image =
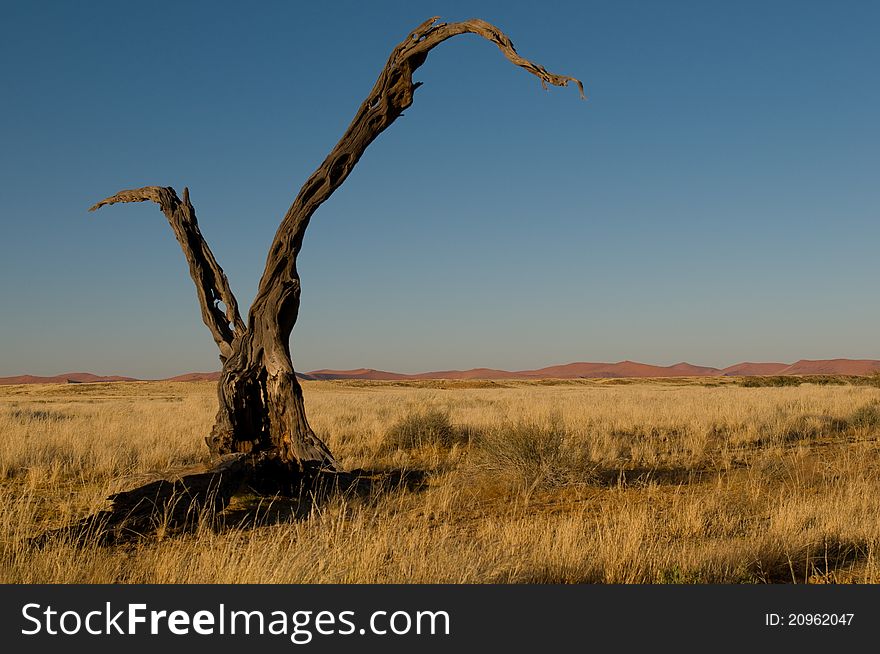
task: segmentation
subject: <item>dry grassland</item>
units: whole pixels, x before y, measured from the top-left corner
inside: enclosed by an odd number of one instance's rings
[[[336,494],[317,502],[259,499],[243,494],[220,516],[205,516],[188,533],[158,533],[114,546],[62,537],[37,545],[32,537],[96,511],[118,477],[199,460],[207,453],[201,438],[209,431],[216,405],[214,383],[130,383],[0,387],[0,581],[33,583],[352,582],[651,583],[880,582],[877,557],[880,540],[880,388],[853,384],[753,388],[703,379],[622,383],[595,381],[551,383],[389,383],[305,382],[304,387],[311,422],[347,469],[406,472],[414,482],[378,484],[367,494]]]

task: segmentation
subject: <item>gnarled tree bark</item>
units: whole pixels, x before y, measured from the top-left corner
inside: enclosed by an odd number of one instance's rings
[[[198,295],[203,319],[219,348],[222,370],[218,386],[219,408],[213,428],[206,441],[213,456],[241,453],[251,455],[252,464],[281,474],[320,469],[336,470],[337,464],[331,452],[309,426],[303,402],[302,390],[295,375],[288,342],[300,308],[300,281],[296,264],[306,230],[313,214],[345,180],[371,142],[388,127],[412,104],[414,91],[422,84],[411,79],[433,48],[455,35],[472,33],[494,43],[508,60],[540,78],[543,86],[575,84],[583,97],[582,83],[574,78],[554,74],[519,55],[508,37],[490,23],[477,19],[454,23],[438,23],[436,17],[422,23],[392,50],[387,63],[341,139],[302,187],[284,217],[270,247],[264,271],[245,325],[225,276],[199,230],[187,188],[181,200],[172,188],[154,186],[122,191],[94,205],[91,210],[113,203],[151,201],[157,203],[167,218],[187,260]]]

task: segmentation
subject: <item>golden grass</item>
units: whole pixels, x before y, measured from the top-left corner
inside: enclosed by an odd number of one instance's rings
[[[312,506],[284,500],[236,499],[226,512],[185,534],[157,535],[115,547],[60,537],[38,546],[29,539],[99,508],[116,478],[199,460],[207,453],[201,438],[210,430],[216,403],[213,383],[130,383],[0,387],[0,581],[29,583],[362,582],[572,582],[645,583],[880,582],[876,556],[880,530],[880,452],[880,389],[872,386],[839,385],[745,388],[731,382],[627,382],[394,383],[309,382],[304,385],[310,420],[346,468],[421,471],[426,479],[420,487],[386,486],[367,496],[337,495]]]

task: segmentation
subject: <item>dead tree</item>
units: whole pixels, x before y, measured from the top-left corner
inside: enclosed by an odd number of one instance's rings
[[[291,361],[289,338],[297,318],[300,301],[300,282],[296,263],[311,216],[345,180],[372,141],[387,128],[412,104],[414,91],[422,84],[411,79],[433,48],[455,35],[472,33],[494,43],[508,60],[541,79],[542,86],[576,84],[583,98],[583,85],[575,78],[554,74],[519,55],[508,37],[490,23],[477,19],[454,23],[437,23],[437,16],[421,24],[394,48],[381,74],[341,139],[302,187],[284,217],[271,245],[257,293],[244,322],[224,273],[201,234],[187,188],[180,198],[173,188],[153,186],[122,191],[95,204],[91,210],[114,203],[151,201],[158,204],[171,226],[187,260],[198,295],[202,316],[220,351],[222,370],[218,385],[219,408],[212,431],[206,440],[212,456],[223,459],[228,470],[230,457],[247,466],[252,478],[292,479],[319,469],[334,471],[338,465],[328,447],[312,430],[306,417],[302,392]]]

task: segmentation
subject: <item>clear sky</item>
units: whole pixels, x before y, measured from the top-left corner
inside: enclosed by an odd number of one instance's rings
[[[119,205],[88,214],[90,204],[123,188],[153,185],[189,186],[203,231],[245,310],[253,296],[274,231],[297,190],[341,135],[396,43],[431,14],[450,21],[479,16],[500,26],[527,58],[584,81],[590,99],[581,102],[575,89],[542,90],[538,80],[505,61],[494,46],[467,35],[436,48],[415,78],[424,82],[412,108],[372,145],[344,186],[315,214],[300,259],[302,306],[292,340],[296,369],[371,367],[405,372],[482,366],[521,369],[580,360],[727,365],[743,360],[792,361],[801,358],[880,358],[880,83],[880,3],[872,2],[324,2],[318,3],[32,2],[4,2],[0,36],[0,375],[51,374],[73,370],[155,377],[219,367],[214,343],[202,322],[184,258],[156,205]]]

